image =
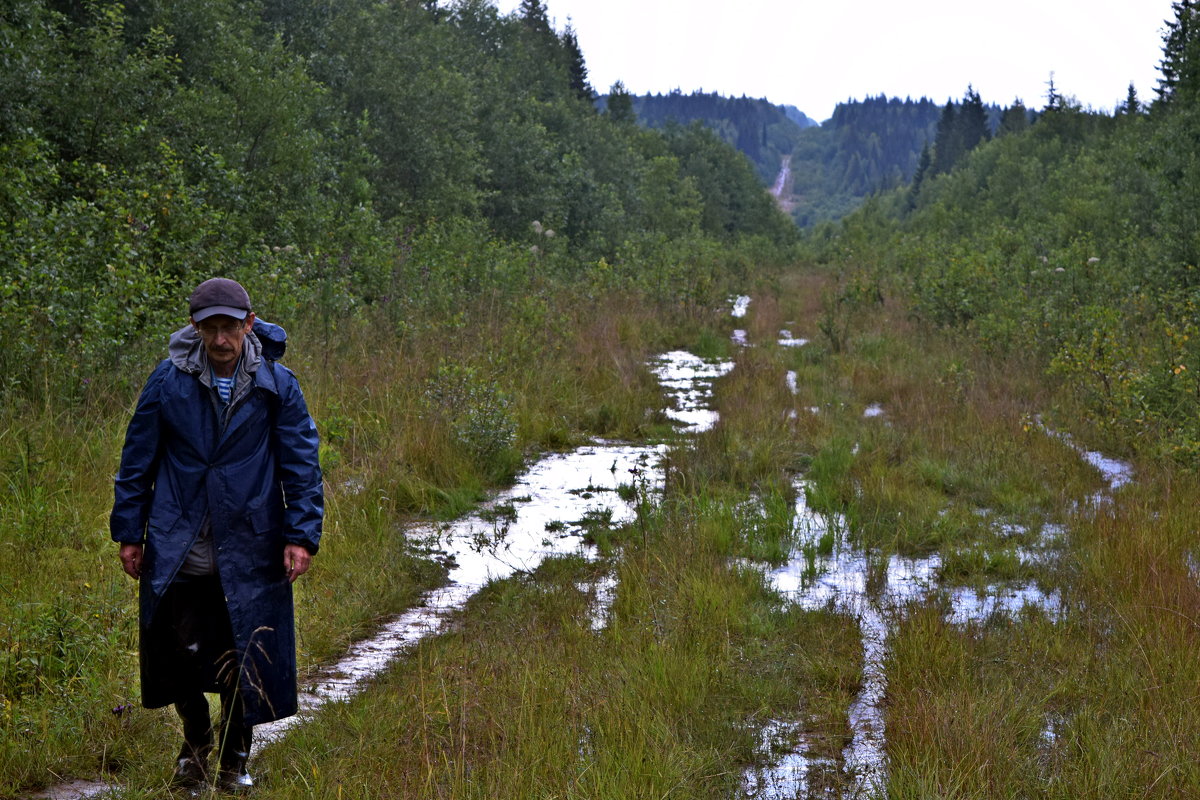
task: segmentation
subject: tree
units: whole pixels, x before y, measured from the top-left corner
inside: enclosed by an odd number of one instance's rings
[[[579,45],[572,23],[568,19],[568,23],[561,38],[561,43],[567,59],[567,65],[571,89],[579,98],[590,104],[595,101],[595,93],[588,81],[588,73],[584,57]]]
[[[1029,122],[1027,110],[1020,98],[1016,98],[1011,106],[1005,109],[1001,116],[1000,123],[996,134],[1001,136],[1024,131],[1028,126]]]
[[[611,87],[609,93],[606,112],[609,119],[616,123],[623,124],[634,124],[637,120],[633,105],[632,97],[621,80],[617,80]]]
[[[555,35],[549,21],[546,9],[541,0],[522,0],[519,9],[519,15],[525,28],[533,33],[535,37],[544,42],[549,42],[556,39]]]
[[[1163,37],[1163,58],[1159,65],[1162,74],[1157,91],[1159,100],[1168,104],[1179,99],[1186,103],[1193,101],[1200,95],[1200,5],[1194,0],[1178,0],[1171,5],[1176,18],[1168,22]]]
[[[937,124],[932,167],[934,174],[941,174],[949,171],[957,161],[962,152],[961,140],[959,136],[956,107],[952,101],[948,101],[944,108]]]
[[[989,132],[987,112],[978,93],[969,85],[960,109],[957,123],[960,131],[959,136],[963,153],[969,152],[990,137]]]
[[[1062,95],[1058,91],[1054,79],[1054,73],[1051,71],[1047,83],[1047,102],[1044,110],[1048,112],[1054,111],[1062,109],[1065,103]]]
[[[920,159],[909,190],[906,200],[908,210],[915,208],[923,184],[926,177],[930,170],[932,162],[932,154],[927,142],[921,152]]]
[[[1116,109],[1116,114],[1122,114],[1126,116],[1136,116],[1141,113],[1142,107],[1134,84],[1131,82],[1128,87],[1126,98]]]

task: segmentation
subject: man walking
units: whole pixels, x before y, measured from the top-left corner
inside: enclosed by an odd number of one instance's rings
[[[110,526],[125,572],[140,582],[140,665],[143,706],[154,709],[173,703],[182,721],[184,740],[172,778],[176,786],[200,786],[210,780],[208,758],[215,746],[218,752],[217,787],[224,791],[248,791],[254,784],[247,767],[253,725],[291,716],[297,709],[295,642],[291,583],[308,569],[321,535],[323,496],[316,429],[294,374],[274,361],[283,355],[286,336],[281,328],[256,320],[246,290],[234,280],[214,278],[199,284],[189,299],[190,322],[170,338],[168,354],[147,380],[126,433]],[[215,742],[205,692],[219,692],[223,716]]]

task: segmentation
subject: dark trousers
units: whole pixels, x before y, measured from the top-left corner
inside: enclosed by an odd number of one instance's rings
[[[238,682],[238,657],[222,589],[217,576],[180,576],[166,591],[156,622],[167,628],[159,633],[170,645],[177,689],[174,705],[182,721],[185,741],[181,757],[194,756],[203,760],[214,746],[212,726],[205,692],[218,692],[221,698],[222,716],[216,744],[224,766],[246,758],[251,747],[252,726],[245,724]]]

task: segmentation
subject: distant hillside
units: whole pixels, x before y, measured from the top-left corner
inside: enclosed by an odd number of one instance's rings
[[[838,104],[832,117],[820,126],[804,130],[792,154],[791,207],[793,217],[800,226],[808,226],[820,221],[840,218],[854,209],[871,193],[909,181],[917,169],[923,147],[934,140],[942,106],[926,98],[916,100],[878,97]]]
[[[701,122],[716,132],[720,138],[736,147],[750,159],[761,182],[766,186],[774,181],[779,172],[783,156],[793,151],[804,129],[818,124],[796,108],[775,105],[764,99],[730,98],[714,93],[694,92],[688,95],[676,90],[666,94],[631,96],[633,107],[640,124],[652,128],[664,128],[673,123],[685,126],[695,121]],[[601,105],[607,102],[607,96],[601,99]]]

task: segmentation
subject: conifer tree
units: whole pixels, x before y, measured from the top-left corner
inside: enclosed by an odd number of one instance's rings
[[[952,101],[948,101],[943,110],[938,122],[936,130],[932,168],[934,174],[941,174],[949,171],[957,161],[962,151],[955,105]]]
[[[932,162],[932,156],[928,141],[922,149],[919,162],[911,184],[907,199],[907,207],[910,211],[915,207],[924,181],[931,168]]]
[[[1178,0],[1171,5],[1176,18],[1168,22],[1163,37],[1163,58],[1159,65],[1162,74],[1157,91],[1159,100],[1167,104],[1180,98],[1185,102],[1194,101],[1200,94],[1200,4],[1195,0]]]
[[[1028,126],[1028,112],[1020,98],[1016,98],[1011,106],[1005,109],[1001,116],[997,134],[1001,136],[1024,131]]]
[[[989,133],[987,112],[978,93],[969,85],[958,115],[959,138],[963,154],[970,151],[989,138]]]
[[[1141,113],[1141,104],[1134,84],[1130,82],[1126,97],[1122,103],[1116,110],[1118,114],[1122,114],[1128,116],[1136,116]]]
[[[609,119],[616,123],[623,124],[636,124],[636,115],[634,110],[632,98],[622,81],[618,80],[611,87],[608,95],[606,113]]]
[[[548,17],[546,9],[541,0],[522,0],[519,9],[519,15],[525,28],[531,31],[540,39],[546,41],[555,38]]]
[[[595,101],[595,93],[589,83],[587,69],[584,57],[579,45],[573,25],[569,19],[561,39],[561,43],[567,59],[567,64],[571,89],[581,99],[590,104]]]

